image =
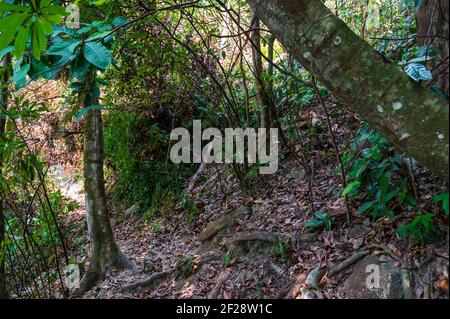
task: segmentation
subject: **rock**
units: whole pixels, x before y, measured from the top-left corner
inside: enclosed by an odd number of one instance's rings
[[[305,281],[305,283],[306,285],[315,289],[320,289],[320,282],[325,273],[325,269],[317,268],[316,268],[309,272],[309,273]]]
[[[395,262],[389,261],[385,262],[381,262],[379,256],[369,255],[349,268],[351,275],[344,281],[344,294],[345,298],[354,299],[393,299],[410,298],[410,283],[405,277],[405,272],[408,276],[407,272],[399,267],[395,267]]]
[[[249,212],[248,207],[242,205],[232,212],[225,215],[210,224],[200,233],[199,238],[200,241],[205,241],[211,238],[217,234],[221,231],[233,224],[235,220],[248,214]]]

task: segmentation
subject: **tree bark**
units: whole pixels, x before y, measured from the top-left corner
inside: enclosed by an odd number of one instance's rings
[[[447,101],[434,93],[411,80],[401,69],[392,64],[366,42],[359,37],[342,21],[333,14],[321,1],[311,0],[247,0],[257,15],[291,54],[329,89],[340,100],[382,134],[400,150],[413,157],[438,175],[448,177],[449,128],[448,124],[449,110]]]
[[[448,96],[449,92],[449,43],[448,39],[449,31],[449,0],[427,0],[422,2],[420,8],[416,14],[416,18],[418,42],[419,46],[426,46],[430,45],[438,54],[437,59],[430,61],[429,65],[433,71],[433,79],[432,84],[440,87]]]
[[[9,294],[7,288],[5,274],[5,268],[6,248],[2,246],[5,238],[5,226],[4,205],[3,200],[4,199],[0,198],[0,264],[0,299],[5,299],[9,298]],[[0,97],[0,112],[6,112],[8,108],[8,93],[4,92],[8,90],[8,86],[6,84],[9,79],[9,70],[4,70],[0,75],[0,91],[3,92]],[[2,140],[5,133],[6,127],[6,117],[0,117],[0,140]],[[0,69],[6,68],[10,62],[10,56],[8,53],[3,59],[0,64]],[[2,170],[3,156],[2,150],[0,148],[0,177],[2,173],[3,174]]]
[[[90,263],[87,271],[80,283],[80,289],[74,294],[77,296],[91,289],[95,283],[105,275],[107,270],[113,266],[117,266],[125,268],[133,268],[133,264],[125,257],[119,249],[115,241],[110,221],[104,185],[103,152],[103,135],[101,110],[95,110],[91,109],[87,113],[84,120],[84,181],[86,213],[91,249]],[[92,74],[87,82],[86,87],[86,92],[82,96],[84,100],[84,107],[98,104],[98,98],[92,96],[92,86],[96,75]]]

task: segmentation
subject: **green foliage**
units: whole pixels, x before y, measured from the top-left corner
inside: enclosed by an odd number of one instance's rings
[[[195,219],[199,214],[200,213],[199,209],[195,203],[192,199],[192,198],[187,195],[183,193],[182,192],[180,196],[181,204],[182,208],[186,211],[189,225],[190,224],[192,224]]]
[[[100,69],[107,69],[110,64],[112,60],[111,55],[109,51],[105,46],[98,42],[89,42],[84,45],[83,52],[84,58],[90,63]]]
[[[322,212],[316,212],[314,215],[315,217],[306,222],[304,226],[307,230],[314,231],[318,230],[319,229],[324,228],[327,230],[331,230],[332,222],[332,218],[331,214]]]
[[[450,215],[449,214],[449,194],[448,192],[444,192],[435,196],[434,201],[437,203],[441,202],[442,204],[442,208],[446,216]]]
[[[126,206],[130,206],[136,203],[140,203],[140,212],[145,213],[146,219],[152,219],[155,215],[173,212],[175,200],[182,200],[183,204],[192,217],[197,214],[196,207],[189,202],[181,193],[181,184],[185,177],[189,176],[191,170],[181,165],[176,165],[167,160],[167,152],[169,148],[169,133],[163,130],[143,114],[135,112],[123,112],[119,110],[111,110],[109,114],[105,119],[104,139],[105,153],[105,162],[115,180],[112,196],[115,203]]]
[[[0,15],[3,15],[0,19],[0,51],[6,48],[14,41],[14,54],[16,58],[20,58],[24,52],[29,38],[31,43],[31,51],[35,59],[39,61],[42,53],[46,50],[48,41],[47,36],[53,32],[53,25],[63,22],[62,17],[68,14],[63,7],[51,5],[52,0],[30,0],[28,6],[12,5],[5,2],[0,2]]]
[[[424,46],[419,49],[415,57],[405,62],[400,63],[406,65],[404,69],[406,74],[416,81],[416,82],[426,80],[432,80],[433,78],[432,73],[426,67],[426,63],[435,59],[435,57],[428,55],[433,53],[431,46]]]
[[[273,250],[274,255],[276,256],[281,263],[285,263],[287,261],[289,249],[288,243],[284,241],[280,238],[278,238],[276,244],[276,245]]]
[[[348,186],[342,191],[342,196],[357,197],[363,200],[363,204],[357,209],[361,213],[368,214],[375,218],[386,216],[393,217],[395,216],[394,208],[401,210],[405,207],[413,207],[417,204],[415,199],[408,190],[408,180],[398,178],[397,175],[404,164],[400,156],[395,154],[391,145],[379,134],[364,124],[357,134],[350,151],[343,156],[343,162],[347,172]]]
[[[433,235],[437,234],[437,228],[433,225],[432,220],[434,216],[429,213],[425,213],[414,218],[412,222],[400,227],[396,230],[399,235],[404,238],[407,238],[408,235],[412,235],[416,241],[423,245],[427,240],[431,239]]]
[[[179,275],[184,278],[188,278],[194,271],[194,262],[192,258],[185,259],[181,257],[177,257],[177,261],[176,268]]]
[[[224,268],[227,268],[229,265],[231,261],[232,257],[232,253],[231,252],[226,254],[225,254],[223,258],[223,262]]]

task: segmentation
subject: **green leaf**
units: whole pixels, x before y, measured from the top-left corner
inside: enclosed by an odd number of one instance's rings
[[[9,46],[13,40],[17,30],[25,19],[31,15],[27,14],[14,14],[16,15],[11,15],[7,17],[0,19],[0,33],[1,31],[0,40],[0,50],[2,50]]]
[[[360,183],[359,181],[355,181],[350,183],[344,188],[344,190],[342,192],[342,196],[346,196],[355,190],[356,190],[360,187]]]
[[[75,115],[77,121],[78,121],[84,116],[91,110],[103,110],[105,105],[90,105],[85,107],[81,110]]]
[[[423,65],[418,63],[410,63],[404,69],[407,75],[417,82],[421,80],[432,80],[432,75],[430,71]]]
[[[0,31],[3,32],[8,30],[12,30],[14,33],[18,29],[24,20],[30,17],[31,17],[31,15],[27,13],[22,13],[18,14],[12,14],[6,17],[2,17],[0,20]]]
[[[26,82],[26,76],[28,72],[30,69],[30,64],[26,64],[19,69],[9,81],[15,83],[16,89],[20,88],[24,86]]]
[[[427,62],[435,59],[435,57],[426,55],[423,55],[425,56],[421,56],[410,60],[406,63],[412,63]]]
[[[0,59],[2,59],[5,55],[14,51],[14,47],[13,46],[9,46],[1,50],[0,51]]]
[[[128,22],[128,21],[125,17],[121,16],[119,16],[115,17],[112,21],[112,25],[115,27],[118,27]]]
[[[32,36],[31,47],[32,53],[36,60],[40,60],[41,51],[39,41],[40,41],[39,36],[39,32],[36,23],[33,23],[32,32]]]
[[[442,202],[442,207],[444,211],[446,216],[450,215],[449,214],[449,193],[447,192],[443,193],[442,193],[435,196],[434,201],[435,203]]]
[[[68,16],[70,13],[66,11],[67,10],[63,7],[57,6],[50,6],[46,7],[41,10],[44,15],[53,15],[64,16]]]
[[[98,39],[103,38],[107,36],[112,32],[109,31],[105,31],[107,32],[96,33],[88,38],[86,42],[90,42]]]
[[[84,79],[89,70],[90,63],[86,61],[84,57],[80,55],[72,66],[70,70],[70,78],[75,78],[81,81]]]
[[[18,58],[24,53],[26,46],[30,33],[31,21],[26,24],[25,26],[20,29],[18,33],[15,41],[14,50],[14,54],[16,58]]]
[[[54,30],[52,37],[59,35],[61,33],[63,33],[69,35],[74,38],[80,38],[80,34],[75,30],[67,27],[65,26],[60,26],[56,25],[58,26],[54,26],[53,30]]]
[[[81,44],[81,40],[64,40],[55,43],[50,47],[46,53],[47,55],[62,56],[74,55],[75,49]]]
[[[96,42],[90,42],[85,44],[83,51],[84,56],[88,62],[92,64],[101,69],[107,69],[111,62],[112,61],[110,53],[108,49],[100,43]]]
[[[368,209],[372,207],[374,203],[372,201],[368,201],[370,202],[367,202],[362,205],[358,208],[358,212],[362,214],[365,213]]]
[[[30,8],[22,6],[9,4],[5,2],[0,2],[0,14],[11,11],[28,12]]]
[[[52,34],[53,30],[53,25],[49,22],[43,19],[40,19],[39,21],[40,25],[42,28],[45,34]]]
[[[304,227],[308,229],[315,229],[320,227],[324,225],[325,225],[325,221],[316,219],[312,219],[305,223]]]
[[[45,35],[44,29],[42,23],[38,22],[40,21],[35,21],[34,23],[36,26],[38,33],[39,41],[40,51],[43,52],[46,50],[48,42],[47,38]]]
[[[44,14],[43,17],[44,19],[53,25],[55,25],[55,26],[62,23],[63,22],[63,18],[59,15]]]

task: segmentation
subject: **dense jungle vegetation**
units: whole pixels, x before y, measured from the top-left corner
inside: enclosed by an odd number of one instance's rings
[[[448,298],[448,228],[449,82],[448,0],[191,0],[60,0],[0,0],[0,299],[57,298],[278,298],[305,299],[360,298]],[[195,120],[201,120],[202,129],[217,128],[200,143],[204,154],[212,155],[207,142],[231,129],[278,129],[276,173],[262,175],[261,168],[270,164],[258,153],[256,161],[234,154],[229,162],[173,162],[173,149],[178,140],[170,134],[179,127],[195,135]],[[367,267],[374,264],[379,271],[374,288],[366,285]],[[275,151],[269,137],[264,136],[258,150]],[[243,153],[250,153],[250,141],[247,137]],[[221,143],[214,155],[223,152]]]

